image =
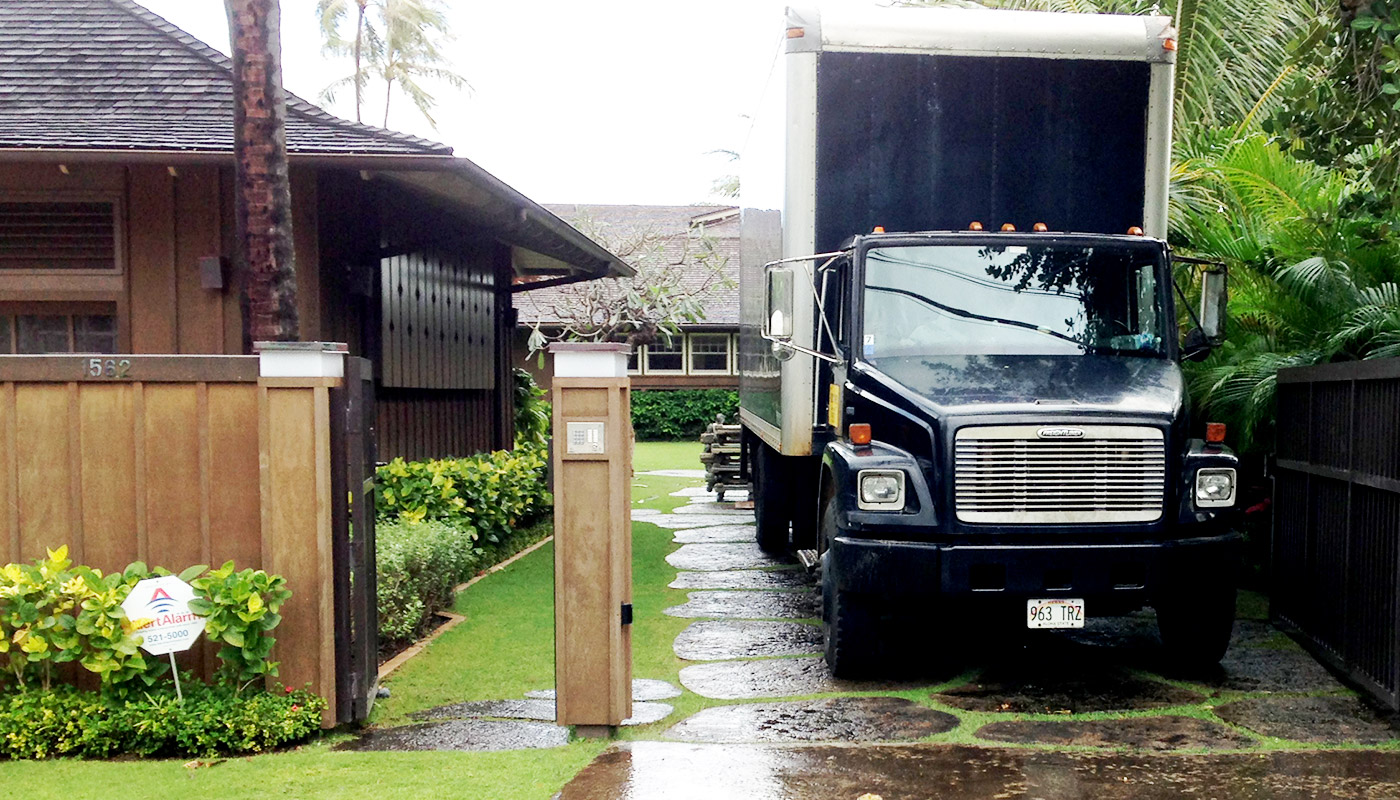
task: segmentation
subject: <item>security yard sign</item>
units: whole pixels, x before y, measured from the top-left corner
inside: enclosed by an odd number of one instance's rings
[[[189,609],[189,602],[194,596],[193,588],[177,576],[171,575],[141,580],[133,587],[122,606],[126,614],[132,633],[142,637],[141,648],[151,655],[171,654],[188,650],[205,628],[206,619],[196,615]]]

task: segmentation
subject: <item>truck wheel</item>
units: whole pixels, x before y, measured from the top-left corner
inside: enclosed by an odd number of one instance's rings
[[[1160,637],[1171,659],[1179,666],[1189,669],[1207,668],[1218,664],[1228,648],[1235,618],[1235,591],[1232,587],[1227,590],[1209,591],[1197,596],[1187,597],[1178,596],[1165,599],[1156,606]]]
[[[876,648],[878,632],[870,598],[837,587],[829,563],[823,565],[822,578],[824,657],[833,676],[840,679],[858,679],[870,676],[878,659]]]
[[[754,448],[754,506],[756,521],[756,542],[763,551],[771,553],[782,553],[787,550],[789,538],[790,510],[787,483],[777,463],[779,455],[760,441]]]

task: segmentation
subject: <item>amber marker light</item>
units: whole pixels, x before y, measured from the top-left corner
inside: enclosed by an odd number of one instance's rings
[[[1033,230],[1036,232],[1048,232],[1048,226],[1042,222],[1038,222],[1033,225]]]
[[[1226,424],[1213,422],[1206,425],[1206,442],[1214,444],[1224,443],[1226,434]]]
[[[1144,232],[1142,228],[1137,226],[1132,226],[1127,230],[1128,235],[1143,236]]]
[[[1165,51],[1178,51],[1178,44],[1176,38],[1164,38],[1162,41],[1162,46]]]
[[[1010,223],[1006,223],[1001,226],[1001,231],[1006,232],[1015,232],[1016,230],[1014,224]]]
[[[972,231],[983,231],[983,226],[980,221],[974,221],[969,224],[968,229]]]
[[[803,38],[805,35],[805,29],[800,27],[795,27],[793,28],[788,28],[786,32],[786,37],[790,39]]]
[[[878,225],[873,228],[872,233],[881,234],[886,232],[884,226],[878,226]]]
[[[867,445],[871,443],[872,439],[872,432],[870,424],[866,423],[852,423],[848,429],[848,437],[853,444],[862,445]]]

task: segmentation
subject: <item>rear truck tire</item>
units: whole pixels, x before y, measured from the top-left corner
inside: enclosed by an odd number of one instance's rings
[[[753,473],[753,494],[756,523],[756,542],[763,551],[770,553],[785,553],[788,547],[791,512],[789,484],[778,462],[781,456],[761,441],[754,444]]]
[[[1190,670],[1197,670],[1217,665],[1228,649],[1234,624],[1236,594],[1232,586],[1227,589],[1208,590],[1201,593],[1179,593],[1165,598],[1156,604],[1159,635],[1170,659],[1179,667]]]
[[[857,679],[871,676],[878,662],[879,626],[872,598],[840,588],[832,569],[829,542],[837,533],[833,500],[825,503],[821,517],[821,585],[824,658],[834,677],[841,679]]]

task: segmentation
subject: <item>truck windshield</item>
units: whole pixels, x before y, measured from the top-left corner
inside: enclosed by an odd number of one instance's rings
[[[1027,355],[1123,354],[1152,357],[1165,357],[1162,299],[1157,278],[1160,256],[1154,247],[1054,245],[1023,246],[977,245],[896,246],[873,248],[866,252],[862,350],[864,358],[986,354]]]

